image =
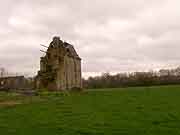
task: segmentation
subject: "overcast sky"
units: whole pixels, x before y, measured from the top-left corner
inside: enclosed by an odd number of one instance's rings
[[[82,59],[82,67],[84,75],[88,75],[103,72],[115,72],[138,71],[171,67],[175,67],[180,65],[180,0],[5,0],[1,2],[0,9],[0,66],[6,68],[10,71],[24,73],[35,74],[39,68],[39,59],[43,54],[39,51],[41,48],[40,44],[48,45],[52,39],[53,36],[60,36],[62,40],[72,43]]]

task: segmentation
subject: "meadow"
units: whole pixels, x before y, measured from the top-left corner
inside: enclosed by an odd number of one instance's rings
[[[180,86],[167,86],[145,87],[119,88],[115,89],[84,90],[83,92],[71,93],[58,93],[42,92],[37,96],[24,96],[14,93],[8,93],[0,92],[0,134],[3,135],[71,135],[141,135],[180,135]]]

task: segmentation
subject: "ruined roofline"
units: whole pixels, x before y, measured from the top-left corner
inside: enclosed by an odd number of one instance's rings
[[[74,48],[74,46],[70,44],[69,43],[67,47],[66,45],[66,49],[70,49],[69,50],[72,56],[73,57],[81,60],[81,59]]]
[[[71,44],[67,42],[63,42],[64,45],[66,49],[69,49],[70,53],[71,51],[72,57],[79,59],[80,61],[81,59],[74,48],[75,47]]]
[[[48,50],[55,45],[58,47],[62,46],[64,48],[68,51],[69,51],[69,55],[68,56],[76,59],[81,60],[81,59],[74,48],[75,47],[71,44],[65,41],[63,41],[59,38],[61,37],[56,36],[52,38],[54,39],[50,42],[49,46],[46,47],[48,48],[47,51],[41,51],[44,52],[46,55],[41,57],[41,59],[45,58],[47,54],[48,54]],[[53,48],[56,49],[58,48]]]
[[[74,48],[74,45],[71,44],[65,41],[63,41],[59,38],[61,37],[56,36],[54,38],[53,36],[53,41],[49,44],[52,45],[50,44],[56,41],[54,40],[58,41],[57,40],[61,41],[59,42],[62,43],[63,47],[66,47],[64,48],[69,49],[71,55],[69,56],[75,58],[79,60],[81,60],[81,59]],[[50,46],[49,45],[49,47],[50,47]],[[47,51],[47,53],[48,53],[48,52]]]

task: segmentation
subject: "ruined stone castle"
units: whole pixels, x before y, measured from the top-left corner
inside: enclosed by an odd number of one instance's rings
[[[78,88],[78,89],[82,87],[81,76],[81,59],[78,55],[76,51],[72,45],[66,42],[64,42],[58,37],[54,37],[52,42],[50,44],[44,57],[41,57],[40,64],[40,70],[36,78],[36,87],[40,89],[42,88],[46,88],[50,90],[68,90]]]

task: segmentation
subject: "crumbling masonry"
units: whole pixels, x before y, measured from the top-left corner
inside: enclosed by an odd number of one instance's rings
[[[82,87],[81,74],[81,58],[80,58],[72,45],[66,42],[64,42],[58,37],[54,37],[52,42],[50,44],[44,57],[41,57],[40,66],[40,70],[36,78],[36,86],[38,89],[45,88],[49,89],[50,90],[62,90],[79,89]]]

